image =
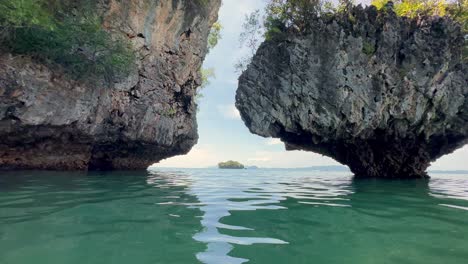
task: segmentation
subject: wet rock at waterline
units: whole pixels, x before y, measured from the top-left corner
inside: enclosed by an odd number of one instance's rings
[[[142,169],[162,159],[188,152],[198,139],[196,117],[195,92],[201,81],[199,70],[207,51],[207,40],[211,26],[217,19],[221,0],[191,1],[180,0],[170,1],[125,0],[121,1],[95,1],[105,29],[130,41],[137,57],[136,64],[130,75],[124,79],[115,79],[102,82],[72,80],[59,69],[51,68],[27,56],[13,55],[2,51],[0,55],[0,169]],[[88,47],[81,47],[84,54]]]
[[[445,18],[431,17],[413,19],[398,17],[391,11],[379,12],[373,7],[363,8],[359,6],[352,9],[350,14],[338,14],[332,18],[318,19],[307,34],[287,33],[281,40],[269,40],[262,44],[247,69],[240,77],[236,100],[236,105],[250,131],[261,136],[281,138],[288,150],[303,150],[316,152],[331,157],[348,166],[357,176],[390,178],[395,177],[425,177],[430,162],[461,147],[468,142],[468,71],[462,54],[465,43],[460,26]]]

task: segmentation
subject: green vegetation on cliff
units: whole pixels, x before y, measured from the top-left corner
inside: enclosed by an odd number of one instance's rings
[[[34,59],[51,66],[58,65],[74,78],[93,77],[102,78],[108,81],[128,75],[135,58],[135,55],[128,40],[110,33],[103,28],[102,20],[97,11],[95,1],[87,0],[72,1],[42,0],[1,0],[0,5],[0,47],[6,52],[30,56]]]
[[[223,169],[244,169],[244,165],[236,161],[235,161],[230,160],[225,162],[221,162],[218,164],[218,168]]]
[[[202,90],[209,85],[210,85],[210,80],[216,77],[214,68],[202,68],[200,69],[201,79],[201,83],[199,87],[197,88],[196,99],[197,103],[202,97],[203,99],[203,94],[201,93],[201,89]],[[199,110],[199,108],[196,109]]]
[[[221,34],[222,26],[219,22],[215,22],[212,26],[208,37],[208,49],[210,50],[214,48],[218,43],[218,41],[222,38]]]
[[[263,22],[265,29],[265,35],[266,39],[274,37],[276,33],[280,33],[287,29],[292,30],[303,31],[307,29],[313,18],[333,13],[345,12],[354,4],[354,0],[339,0],[337,6],[333,5],[330,0],[269,0],[265,10],[265,17]],[[466,28],[468,17],[468,1],[464,0],[456,0],[452,1],[446,0],[396,0],[392,1],[386,0],[373,0],[371,4],[377,7],[377,9],[383,9],[392,4],[394,10],[397,15],[410,17],[439,15],[440,16],[448,16],[461,23]]]
[[[285,38],[289,32],[294,32],[302,34],[306,34],[316,19],[325,16],[332,16],[340,13],[348,16],[352,22],[353,17],[348,11],[354,5],[355,1],[351,0],[341,0],[337,1],[325,0],[268,0],[262,17],[259,10],[258,10],[246,16],[243,26],[243,31],[240,36],[240,43],[251,51],[250,55],[240,59],[235,66],[238,72],[245,70],[263,39],[270,40],[280,40]],[[468,0],[396,0],[392,1],[386,0],[373,0],[372,3],[377,9],[383,10],[392,6],[395,13],[400,16],[413,17],[438,15],[439,16],[447,16],[461,24],[464,33],[468,35]],[[362,50],[367,54],[373,54],[373,47],[369,46]],[[332,2],[339,2],[336,6]]]
[[[404,16],[413,18],[419,16],[448,16],[462,24],[464,32],[468,32],[468,0],[457,0],[453,1],[447,0],[394,0],[394,10],[396,14],[400,16]],[[388,2],[388,0],[373,0],[371,4],[375,6],[379,9],[384,9]]]
[[[214,68],[200,68],[201,82],[200,86],[197,89],[196,99],[198,100],[203,97],[201,90],[208,86],[210,83],[210,79],[216,78],[215,77],[215,73]],[[208,52],[212,50],[218,43],[222,36],[221,34],[222,26],[219,22],[215,22],[212,26],[210,30],[210,32],[208,36],[207,43]]]
[[[468,33],[468,0],[394,0],[393,9],[397,15],[413,18],[420,16],[447,16],[460,23],[463,32],[466,36]],[[380,10],[385,9],[387,6],[388,0],[373,0],[371,4],[375,6]],[[462,56],[464,61],[468,60],[468,47],[466,40]]]

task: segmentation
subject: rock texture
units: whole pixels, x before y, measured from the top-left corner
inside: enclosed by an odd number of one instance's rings
[[[0,169],[142,169],[162,159],[176,155],[187,153],[197,141],[196,107],[194,96],[200,81],[199,69],[207,52],[207,39],[211,26],[217,19],[221,0],[196,0],[192,1],[178,0],[99,0],[98,5],[108,30],[126,36],[131,39],[139,57],[138,65],[127,79],[118,81],[112,85],[104,83],[88,83],[72,81],[61,73],[36,63],[28,58],[6,54],[0,54]]]
[[[430,163],[445,154],[450,153],[468,142],[468,74],[466,62],[462,58],[462,52],[465,42],[459,26],[447,18],[431,17],[412,19],[397,17],[392,10],[379,12],[373,7],[363,8],[359,6],[330,18],[318,19],[306,34],[289,33],[281,40],[271,40],[262,44],[249,67],[240,77],[235,103],[245,123],[253,133],[266,137],[280,137],[288,150],[300,150],[313,151],[333,158],[349,166],[356,176],[365,177],[403,178],[426,177],[426,169]]]

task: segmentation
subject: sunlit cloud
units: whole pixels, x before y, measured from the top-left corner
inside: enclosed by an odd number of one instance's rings
[[[152,165],[154,166],[163,167],[170,167],[191,168],[200,168],[216,165],[217,157],[216,149],[208,145],[197,145],[186,155],[177,156],[170,158],[164,160],[157,164]]]
[[[250,165],[259,165],[260,167],[281,168],[308,167],[311,166],[334,165],[338,165],[340,164],[330,158],[314,153],[310,152],[298,151],[287,151],[284,150],[280,151],[258,151],[254,153],[253,157],[251,157],[247,160]]]
[[[271,159],[267,157],[258,157],[256,158],[252,158],[248,159],[248,161],[259,162],[263,162],[270,161]]]
[[[218,105],[217,107],[220,114],[226,118],[231,119],[240,120],[241,118],[240,114],[236,107],[235,108],[234,104],[231,104],[227,105]]]
[[[280,139],[276,138],[268,138],[266,141],[266,145],[272,146],[273,145],[282,145],[283,143]]]
[[[430,170],[468,170],[468,165],[467,167],[468,159],[468,145],[467,145],[462,148],[457,150],[451,154],[443,156],[437,160],[431,165]]]

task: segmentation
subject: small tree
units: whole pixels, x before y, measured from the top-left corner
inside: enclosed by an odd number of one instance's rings
[[[222,38],[221,33],[222,27],[220,23],[219,22],[215,22],[212,26],[208,37],[208,49],[210,50],[214,48],[218,43],[221,38]]]
[[[215,78],[215,72],[213,68],[202,68],[200,69],[201,81],[201,85],[197,88],[195,100],[196,99],[198,103],[198,99],[199,101],[203,96],[203,94],[201,92],[201,90],[208,86],[210,83],[210,79]]]
[[[246,47],[250,54],[238,60],[235,66],[236,72],[241,72],[246,69],[261,42],[264,40],[282,39],[288,31],[305,32],[316,17],[320,16],[324,9],[324,0],[268,0],[264,13],[263,18],[259,9],[246,16],[243,25],[243,31],[240,36],[240,41],[241,47]],[[342,0],[347,2],[351,0]]]
[[[251,60],[257,49],[263,39],[264,30],[265,28],[261,21],[260,10],[256,10],[250,14],[246,15],[243,25],[243,31],[240,35],[239,40],[241,48],[246,47],[249,53],[248,55],[238,60],[238,61],[234,66],[237,72],[241,72],[246,69],[247,65],[250,64]]]

